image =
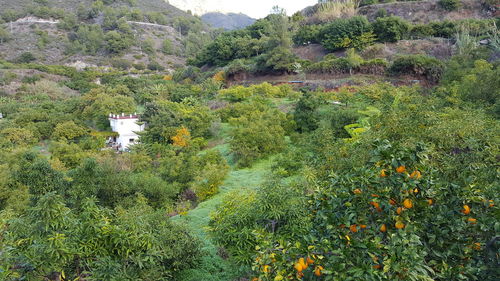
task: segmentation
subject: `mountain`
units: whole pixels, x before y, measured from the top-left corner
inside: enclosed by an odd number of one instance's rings
[[[235,14],[237,13],[228,13],[226,14],[218,12],[211,12],[205,14],[201,16],[202,21],[206,23],[215,28],[222,28],[226,30],[232,30],[244,28],[254,23],[257,20],[241,13]]]
[[[229,12],[224,10],[225,6],[222,0],[168,0],[168,2],[178,8],[186,11],[190,11],[196,15],[201,15],[212,12],[216,11]],[[215,9],[208,7],[216,7]]]

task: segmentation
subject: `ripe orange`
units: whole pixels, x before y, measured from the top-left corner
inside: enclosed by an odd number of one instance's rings
[[[383,267],[379,264],[371,266],[375,269],[380,269]]]
[[[318,277],[322,275],[321,271],[324,269],[322,266],[318,266],[316,267],[314,272],[315,276],[319,276]]]
[[[303,270],[307,269],[308,268],[308,264],[305,262],[304,258],[300,258],[299,261],[299,262],[302,266]]]
[[[396,211],[399,216],[402,212],[404,210],[400,207],[398,207]]]
[[[406,171],[406,167],[404,165],[402,166],[398,166],[400,167],[396,168],[396,172],[399,173],[404,173]]]
[[[359,230],[357,230],[357,226],[358,225],[354,224],[349,227],[349,228],[351,232],[355,233]]]
[[[382,232],[386,232],[387,230],[387,228],[385,224],[382,224],[380,228],[381,233]]]
[[[399,221],[395,223],[395,227],[398,229],[402,229],[406,226],[405,225],[403,222],[399,222]]]
[[[468,222],[472,224],[475,224],[477,221],[477,219],[473,218],[468,218]]]
[[[410,178],[420,179],[421,178],[421,174],[420,172],[416,170],[417,171],[413,171],[410,176]]]
[[[296,262],[298,263],[295,263],[294,267],[299,273],[303,271],[304,268],[303,268],[301,263],[300,262]]]
[[[427,201],[429,206],[433,205],[434,201],[433,203],[433,199],[428,199]]]
[[[405,199],[403,203],[403,206],[408,209],[411,209],[413,207],[413,203],[412,203],[411,199]]]
[[[363,192],[359,189],[356,189],[352,192],[355,194],[360,194]]]
[[[309,257],[307,257],[306,262],[309,266],[310,265],[314,263],[314,260]]]
[[[470,212],[470,207],[468,205],[464,205],[463,208],[462,213],[466,215],[468,215]]]
[[[380,176],[381,177],[386,177],[387,176],[386,171],[384,168],[382,171],[381,169]]]
[[[363,224],[361,224],[360,227],[361,229],[365,229],[367,226]]]
[[[397,204],[396,200],[391,198],[389,201],[389,204],[393,206]]]

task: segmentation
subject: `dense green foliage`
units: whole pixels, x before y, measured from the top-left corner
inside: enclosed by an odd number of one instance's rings
[[[0,263],[0,280],[179,280],[184,281],[385,280],[497,280],[500,247],[499,186],[500,77],[498,61],[498,32],[494,19],[447,21],[413,24],[381,11],[371,23],[363,16],[336,18],[334,8],[352,5],[358,1],[325,1],[316,7],[316,19],[308,18],[307,11],[289,17],[277,6],[270,15],[239,31],[206,31],[197,17],[172,15],[167,11],[147,12],[138,8],[148,1],[118,0],[90,1],[65,13],[52,7],[52,0],[36,0],[29,14],[60,19],[57,29],[67,33],[67,55],[103,56],[112,68],[87,67],[81,71],[69,66],[40,64],[40,50],[50,45],[50,33],[34,27],[37,43],[29,52],[0,63]],[[120,134],[111,131],[108,114],[138,114],[145,127],[134,144],[119,152],[112,140]],[[176,28],[176,36],[145,38],[132,21],[146,21]],[[183,53],[188,57],[189,67],[165,63],[165,58]],[[27,14],[16,9],[2,11],[2,21],[11,21]],[[0,28],[0,44],[10,44],[12,33]],[[360,1],[364,6],[391,1]]]
[[[410,24],[398,17],[390,16],[392,17],[381,17],[377,18],[373,25],[373,29],[376,36],[379,41],[384,42],[395,42],[404,39],[404,36],[407,35],[410,28]]]
[[[427,79],[432,82],[436,82],[440,80],[443,72],[444,66],[442,62],[434,58],[426,56],[420,55],[412,55],[408,56],[402,56],[396,59],[389,69],[390,72],[396,74],[411,74],[426,78]]]
[[[439,6],[446,10],[451,11],[456,10],[460,7],[461,3],[461,1],[459,0],[439,0],[438,2]]]
[[[371,44],[374,40],[371,25],[365,17],[358,16],[346,19],[338,19],[322,27],[319,34],[321,44],[328,50],[333,51],[345,48],[351,48],[362,49]]]
[[[444,81],[428,96],[420,89],[379,84],[342,90],[332,97],[348,105],[329,105],[330,96],[319,93],[304,94],[293,114],[302,136],[294,137],[293,147],[276,160],[271,189],[264,188],[253,194],[231,194],[211,219],[211,229],[216,239],[242,263],[250,264],[259,280],[316,280],[318,275],[328,280],[456,280],[462,278],[473,280],[493,280],[498,271],[495,266],[498,243],[493,241],[498,229],[498,177],[492,166],[498,153],[495,134],[499,129],[495,104],[499,103],[489,92],[498,97],[498,79],[493,77],[498,68],[484,61],[471,58],[455,58],[446,65],[424,57],[401,58],[394,67],[425,73],[444,72]],[[277,195],[276,203],[291,196],[298,201],[276,205],[265,202]],[[479,76],[489,80],[491,84],[479,86]],[[460,68],[457,61],[468,61],[468,66]],[[307,266],[302,264],[300,258],[313,260]],[[259,215],[260,206],[266,206],[267,213]],[[293,211],[299,211],[299,219],[295,218]],[[295,206],[287,212],[284,206]]]

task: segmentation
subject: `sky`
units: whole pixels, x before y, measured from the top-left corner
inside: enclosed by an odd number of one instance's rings
[[[317,0],[168,0],[168,2],[181,9],[186,10],[191,10],[194,14],[200,15],[207,12],[211,12],[215,11],[227,13],[229,12],[238,13],[243,13],[254,18],[263,18],[269,14],[273,6],[277,5],[280,7],[285,9],[289,15],[290,15],[306,7],[317,3]]]

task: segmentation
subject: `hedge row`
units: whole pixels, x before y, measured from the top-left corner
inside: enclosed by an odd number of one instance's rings
[[[394,75],[412,75],[424,78],[433,83],[437,82],[441,79],[444,68],[444,64],[435,58],[423,55],[408,55],[397,57],[391,65],[384,59],[377,59],[356,61],[348,58],[331,58],[306,66],[306,72],[311,73],[344,74],[350,73],[373,74],[388,73]]]

